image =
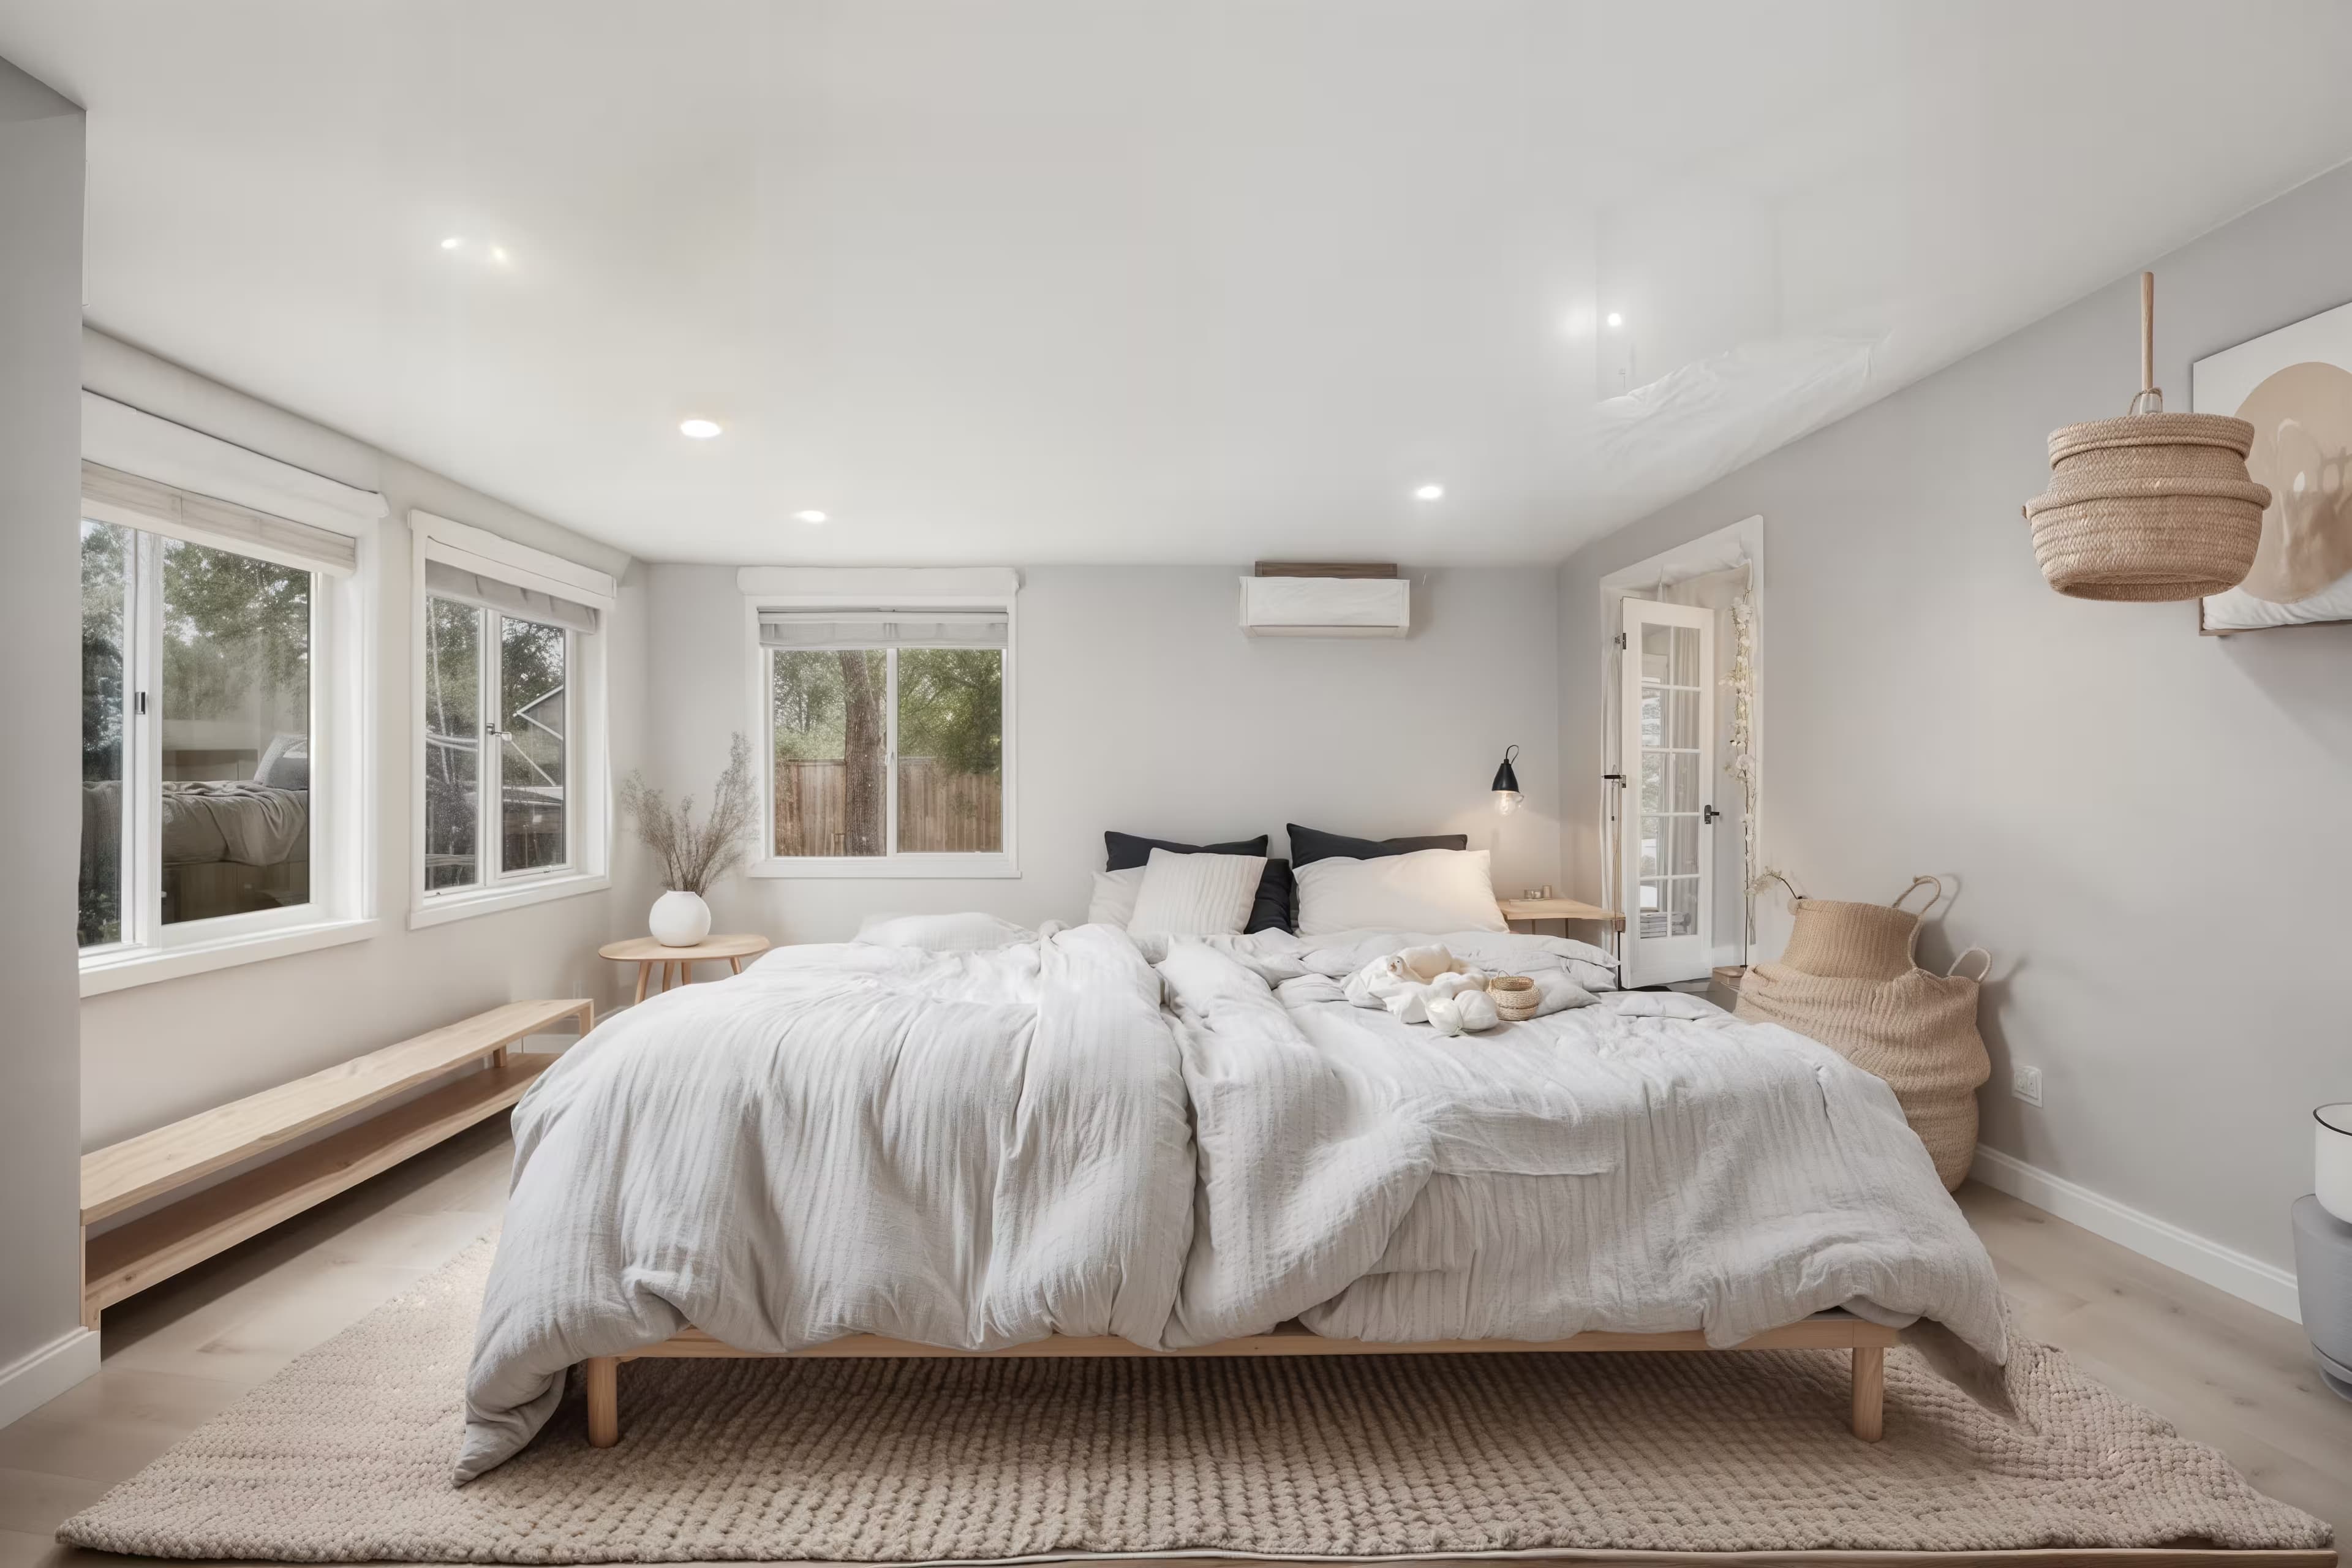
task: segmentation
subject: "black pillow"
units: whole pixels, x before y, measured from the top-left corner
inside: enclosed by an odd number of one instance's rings
[[[1325,858],[1344,858],[1360,859],[1383,858],[1426,849],[1466,850],[1467,836],[1461,834],[1397,837],[1376,841],[1346,837],[1290,824],[1286,826],[1294,863],[1302,867]]]
[[[1106,870],[1116,871],[1147,866],[1151,849],[1157,848],[1178,854],[1203,853],[1258,857],[1265,857],[1269,841],[1265,834],[1249,840],[1207,845],[1192,845],[1108,831],[1104,834],[1107,852]],[[1288,860],[1269,858],[1262,874],[1244,931],[1276,929],[1289,931],[1294,930],[1292,912],[1296,885]]]

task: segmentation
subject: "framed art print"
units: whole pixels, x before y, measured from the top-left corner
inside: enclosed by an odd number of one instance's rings
[[[2191,402],[2196,412],[2234,415],[2255,426],[2247,463],[2251,477],[2272,490],[2254,564],[2242,585],[2200,601],[2200,629],[2218,634],[2352,619],[2352,305],[2347,303],[2198,361],[2192,366]]]

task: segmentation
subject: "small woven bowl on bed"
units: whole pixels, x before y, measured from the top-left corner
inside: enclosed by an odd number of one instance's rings
[[[1501,975],[1490,979],[1487,989],[1501,1019],[1506,1022],[1525,1021],[1533,1017],[1540,1005],[1541,996],[1531,979],[1517,975]]]

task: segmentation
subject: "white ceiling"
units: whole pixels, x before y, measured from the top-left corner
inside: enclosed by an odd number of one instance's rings
[[[1549,0],[0,0],[0,52],[89,108],[89,319],[101,329],[649,559],[712,562],[1226,562],[1286,557],[1540,563],[1983,344],[2352,154],[2352,6],[2327,0],[1659,5]],[[2129,336],[2115,345],[2118,410],[2137,370]],[[686,416],[723,421],[718,441],[682,438]]]

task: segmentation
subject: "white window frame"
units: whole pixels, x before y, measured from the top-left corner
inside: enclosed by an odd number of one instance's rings
[[[746,733],[753,738],[759,805],[745,870],[750,877],[784,879],[941,879],[1018,878],[1017,715],[1018,574],[1008,568],[743,568],[737,575],[744,601],[750,711]],[[761,611],[895,608],[1002,610],[1008,620],[1003,669],[1002,801],[1003,849],[993,853],[903,853],[897,851],[897,710],[895,676],[886,703],[886,855],[857,857],[786,857],[772,854],[775,773],[770,685],[773,650],[761,645],[760,626]]]
[[[411,594],[409,912],[406,924],[413,930],[604,889],[611,886],[608,640],[617,586],[609,574],[423,510],[411,510],[413,585]],[[498,868],[499,819],[495,805],[486,804],[478,839],[481,877],[472,886],[429,891],[425,887],[426,696],[421,666],[427,645],[426,610],[432,593],[425,581],[429,559],[591,605],[604,618],[594,634],[566,627],[567,671],[566,723],[570,744],[566,782],[566,865],[506,873]],[[492,606],[485,608],[482,711],[487,723],[496,716],[497,619],[530,619]],[[485,783],[499,761],[495,749],[486,746],[479,764]]]
[[[131,689],[149,693],[146,713],[126,713],[123,804],[123,941],[79,952],[79,993],[85,998],[129,987],[363,940],[381,928],[374,917],[373,600],[380,545],[377,524],[387,510],[380,495],[310,473],[93,394],[83,394],[84,453],[89,461],[153,482],[341,534],[354,541],[355,568],[350,574],[313,569],[310,661],[310,901],[298,907],[165,924],[160,921],[161,835],[162,641],[143,624],[161,590],[161,531],[131,514],[85,503],[81,512],[138,531],[125,606],[142,623],[128,640],[138,667],[126,672]],[[226,542],[215,547],[266,556]]]

